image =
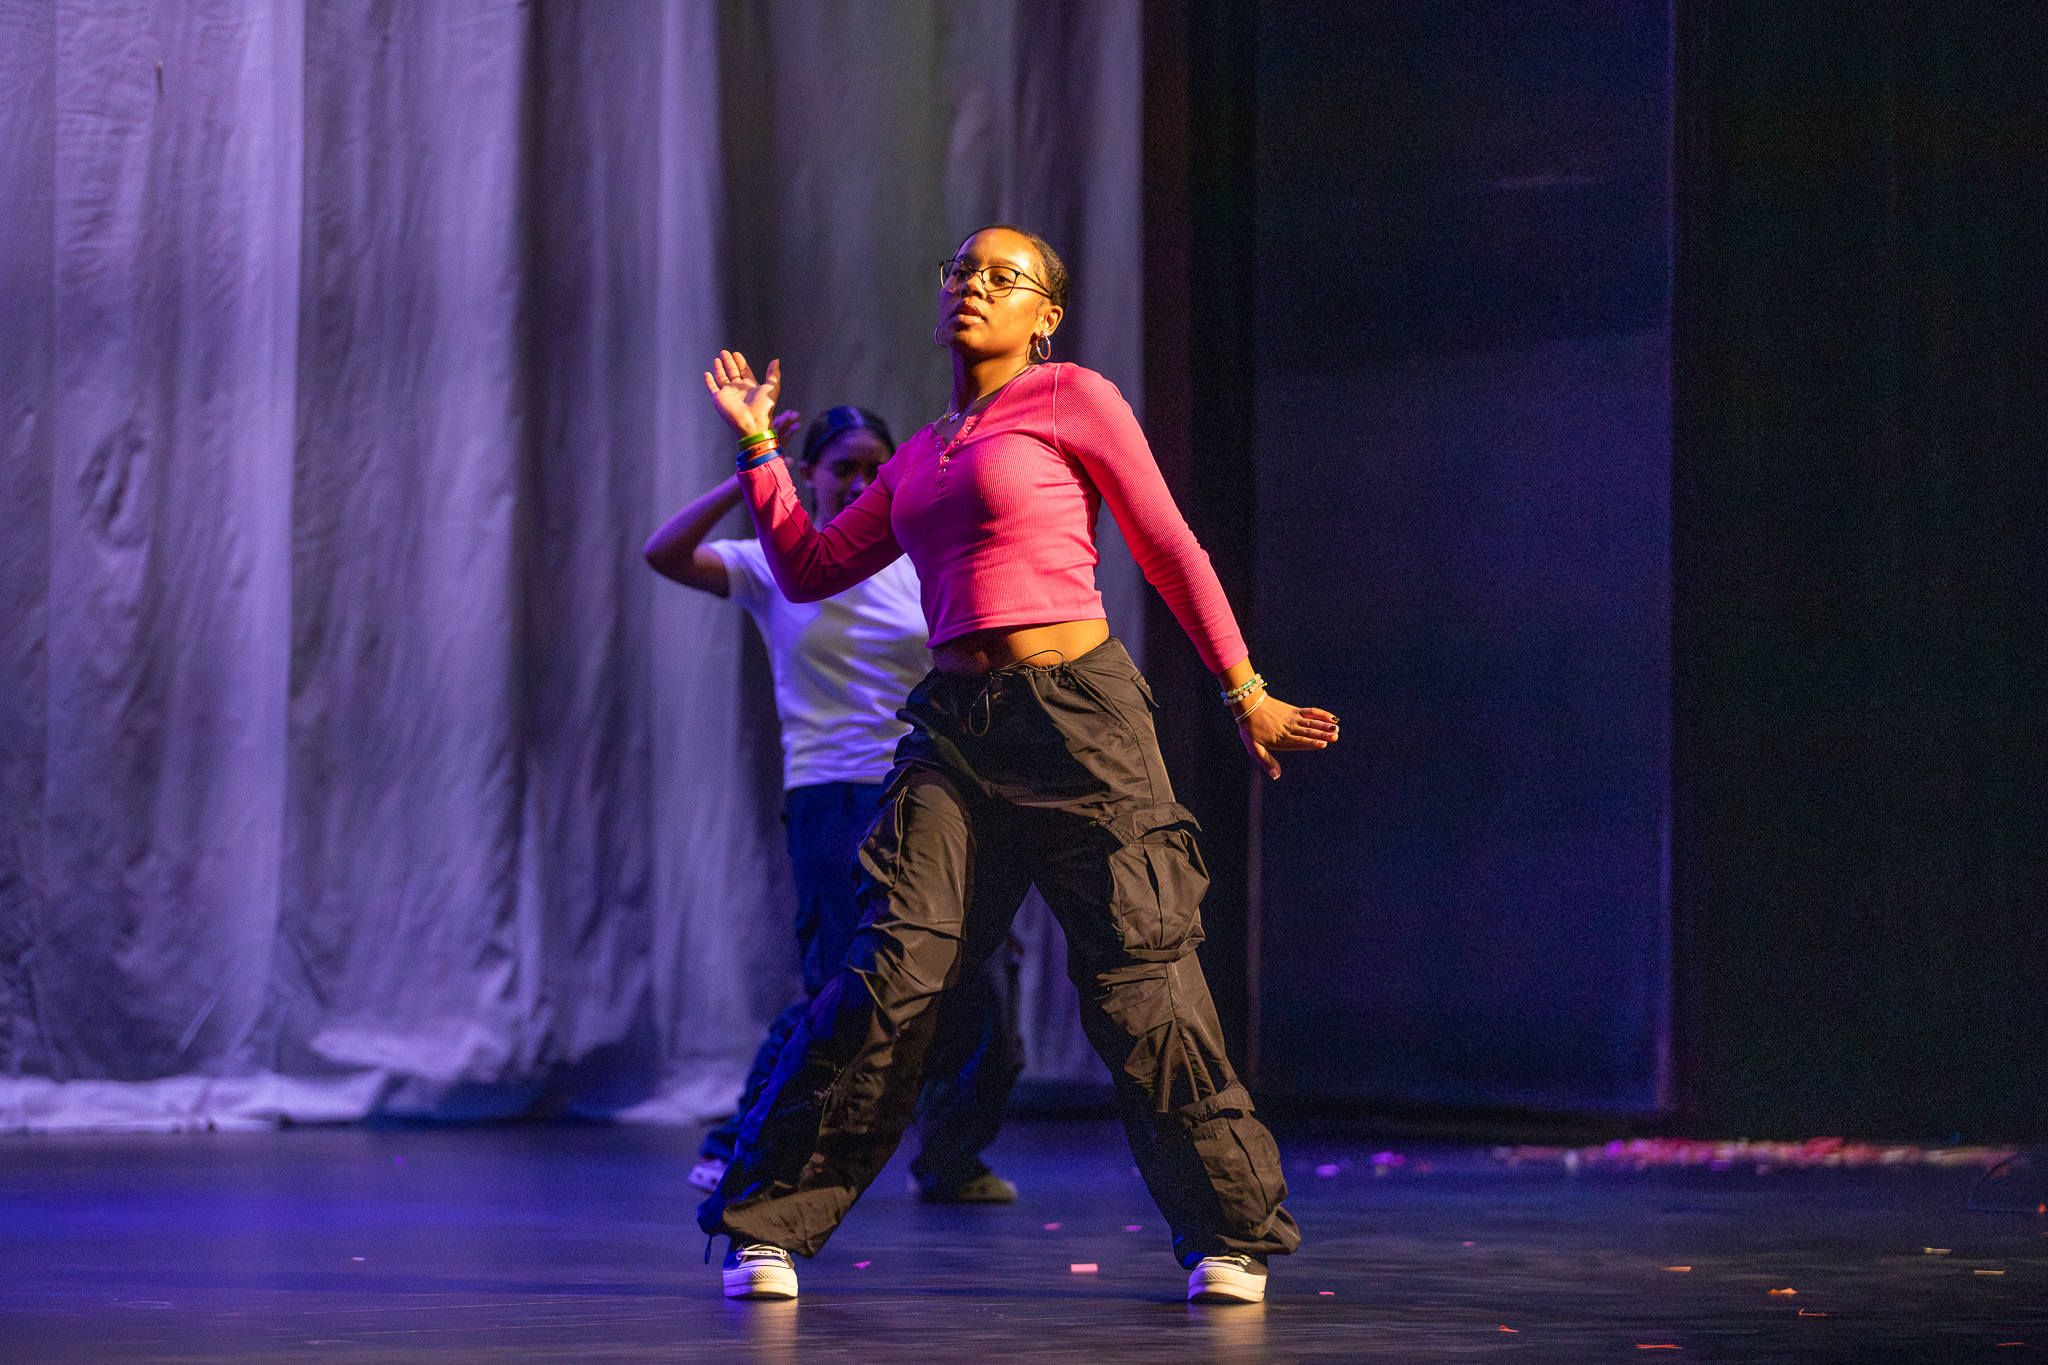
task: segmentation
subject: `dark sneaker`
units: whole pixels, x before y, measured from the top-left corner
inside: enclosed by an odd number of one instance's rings
[[[778,1300],[798,1297],[798,1283],[791,1254],[784,1249],[764,1244],[748,1244],[734,1247],[724,1259],[722,1270],[724,1295],[729,1299]]]
[[[1017,1188],[1013,1183],[989,1171],[985,1172],[949,1189],[919,1186],[918,1194],[922,1202],[945,1204],[1014,1204],[1018,1194]]]
[[[1188,1283],[1189,1301],[1220,1303],[1226,1302],[1261,1303],[1265,1295],[1268,1268],[1259,1260],[1251,1255],[1229,1254],[1203,1257],[1191,1270]]]

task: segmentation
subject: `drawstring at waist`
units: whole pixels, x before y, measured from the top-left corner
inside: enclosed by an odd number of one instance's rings
[[[1048,648],[1026,656],[1012,664],[983,675],[982,684],[961,720],[964,731],[973,738],[984,738],[993,724],[993,704],[1001,695],[1001,683],[1007,674],[1019,674],[1027,668],[1035,672],[1050,672],[1063,679],[1074,676],[1062,651]],[[1029,664],[1029,660],[1046,653],[1059,654],[1059,663],[1048,667]],[[1102,699],[1093,689],[1083,687],[1099,703]]]

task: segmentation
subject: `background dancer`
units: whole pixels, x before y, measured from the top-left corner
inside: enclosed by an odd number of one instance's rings
[[[1252,668],[1220,583],[1174,504],[1129,407],[1099,374],[1045,362],[1068,295],[1064,265],[1036,235],[1002,225],[975,232],[941,268],[939,342],[952,350],[953,409],[915,435],[829,527],[805,517],[770,430],[780,364],[758,383],[742,355],[721,352],[705,383],[740,439],[739,474],[771,570],[787,597],[802,602],[839,593],[908,555],[918,568],[936,668],[911,694],[885,807],[861,850],[863,922],[843,972],[820,993],[745,1119],[733,1164],[698,1214],[701,1227],[733,1239],[722,1273],[728,1297],[792,1297],[798,1289],[791,1253],[813,1256],[888,1159],[909,1118],[944,991],[996,951],[1027,888],[1035,883],[1064,928],[1089,1038],[1110,1068],[1135,1160],[1169,1225],[1191,1298],[1263,1299],[1267,1258],[1298,1246],[1276,1148],[1230,1066],[1195,952],[1206,880],[1189,811],[1175,803],[1152,728],[1150,690],[1108,628],[1094,583],[1096,510],[1106,501],[1141,565],[1217,676],[1247,751],[1277,778],[1276,750],[1322,748],[1338,737],[1336,717],[1271,698]]]
[[[906,559],[822,602],[793,604],[775,586],[757,541],[703,539],[742,496],[735,476],[683,507],[650,538],[643,551],[649,564],[669,579],[737,602],[751,614],[767,645],[781,724],[787,838],[798,898],[796,929],[805,995],[774,1019],[755,1057],[732,1118],[707,1133],[690,1180],[714,1190],[731,1157],[741,1118],[812,999],[840,969],[858,923],[852,858],[880,803],[895,746],[907,728],[894,713],[931,664],[916,575]],[[1000,952],[949,997],[942,1044],[918,1109],[923,1147],[911,1170],[922,1198],[929,1202],[1010,1203],[1016,1188],[981,1162],[1022,1066],[1012,953]],[[873,481],[894,447],[884,420],[863,408],[832,407],[810,427],[798,469],[813,496],[815,525],[827,525]],[[787,435],[801,419],[793,411],[775,417],[775,430]]]

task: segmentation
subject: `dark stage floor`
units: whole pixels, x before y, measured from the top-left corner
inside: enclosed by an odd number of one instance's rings
[[[823,1256],[806,1265],[798,1304],[726,1304],[689,1218],[689,1132],[573,1127],[0,1139],[0,1362],[501,1360],[976,1361],[1435,1361],[1497,1356],[1560,1362],[1642,1359],[1651,1348],[1696,1361],[1948,1362],[2048,1358],[2048,1217],[1966,1212],[1972,1170],[1566,1172],[1554,1163],[1508,1169],[1483,1150],[1405,1147],[1406,1165],[1375,1178],[1371,1144],[1283,1136],[1306,1251],[1276,1265],[1263,1308],[1189,1308],[1154,1211],[1109,1123],[1039,1120],[1013,1124],[993,1156],[1026,1194],[1009,1209],[923,1208],[904,1194],[899,1161]]]

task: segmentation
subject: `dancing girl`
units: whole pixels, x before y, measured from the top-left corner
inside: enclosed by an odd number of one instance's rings
[[[721,352],[705,383],[739,440],[738,474],[771,572],[790,601],[829,598],[908,555],[918,572],[934,667],[912,692],[882,807],[859,852],[862,922],[841,972],[820,991],[745,1116],[732,1162],[698,1214],[703,1230],[731,1238],[722,1276],[728,1298],[795,1296],[794,1255],[813,1257],[887,1161],[910,1120],[946,993],[999,949],[1026,889],[1035,884],[1064,929],[1088,1038],[1108,1065],[1136,1164],[1166,1220],[1193,1299],[1260,1302],[1269,1257],[1298,1247],[1277,1151],[1229,1063],[1198,958],[1200,899],[1207,885],[1192,815],[1175,801],[1153,732],[1151,691],[1107,626],[1094,582],[1096,511],[1106,502],[1144,571],[1214,672],[1248,754],[1276,778],[1279,751],[1324,748],[1339,737],[1336,717],[1267,694],[1210,564],[1172,501],[1130,407],[1100,374],[1050,360],[1050,342],[1066,311],[1067,271],[1049,245],[1022,229],[998,225],[975,232],[941,268],[937,341],[952,352],[952,408],[905,443],[858,498],[822,529],[805,516],[771,427],[780,365],[758,380],[741,354]]]
[[[805,995],[773,1020],[751,1066],[732,1118],[708,1131],[689,1179],[703,1190],[715,1189],[731,1158],[741,1119],[816,995],[840,969],[859,923],[853,855],[877,812],[897,742],[908,728],[895,713],[931,664],[917,578],[907,558],[819,603],[792,603],[776,588],[758,541],[703,539],[741,499],[738,477],[734,475],[681,508],[645,544],[649,565],[669,579],[739,604],[755,621],[769,653],[783,746],[786,836],[798,900],[795,928]],[[1022,1066],[1010,953],[1000,952],[949,996],[941,1052],[934,1055],[917,1113],[923,1146],[911,1169],[921,1197],[929,1203],[1014,1203],[1016,1188],[982,1163]],[[811,494],[814,526],[825,527],[872,482],[895,448],[884,420],[864,408],[830,408],[810,428],[796,469]],[[801,417],[784,411],[773,422],[778,436],[788,436]]]

